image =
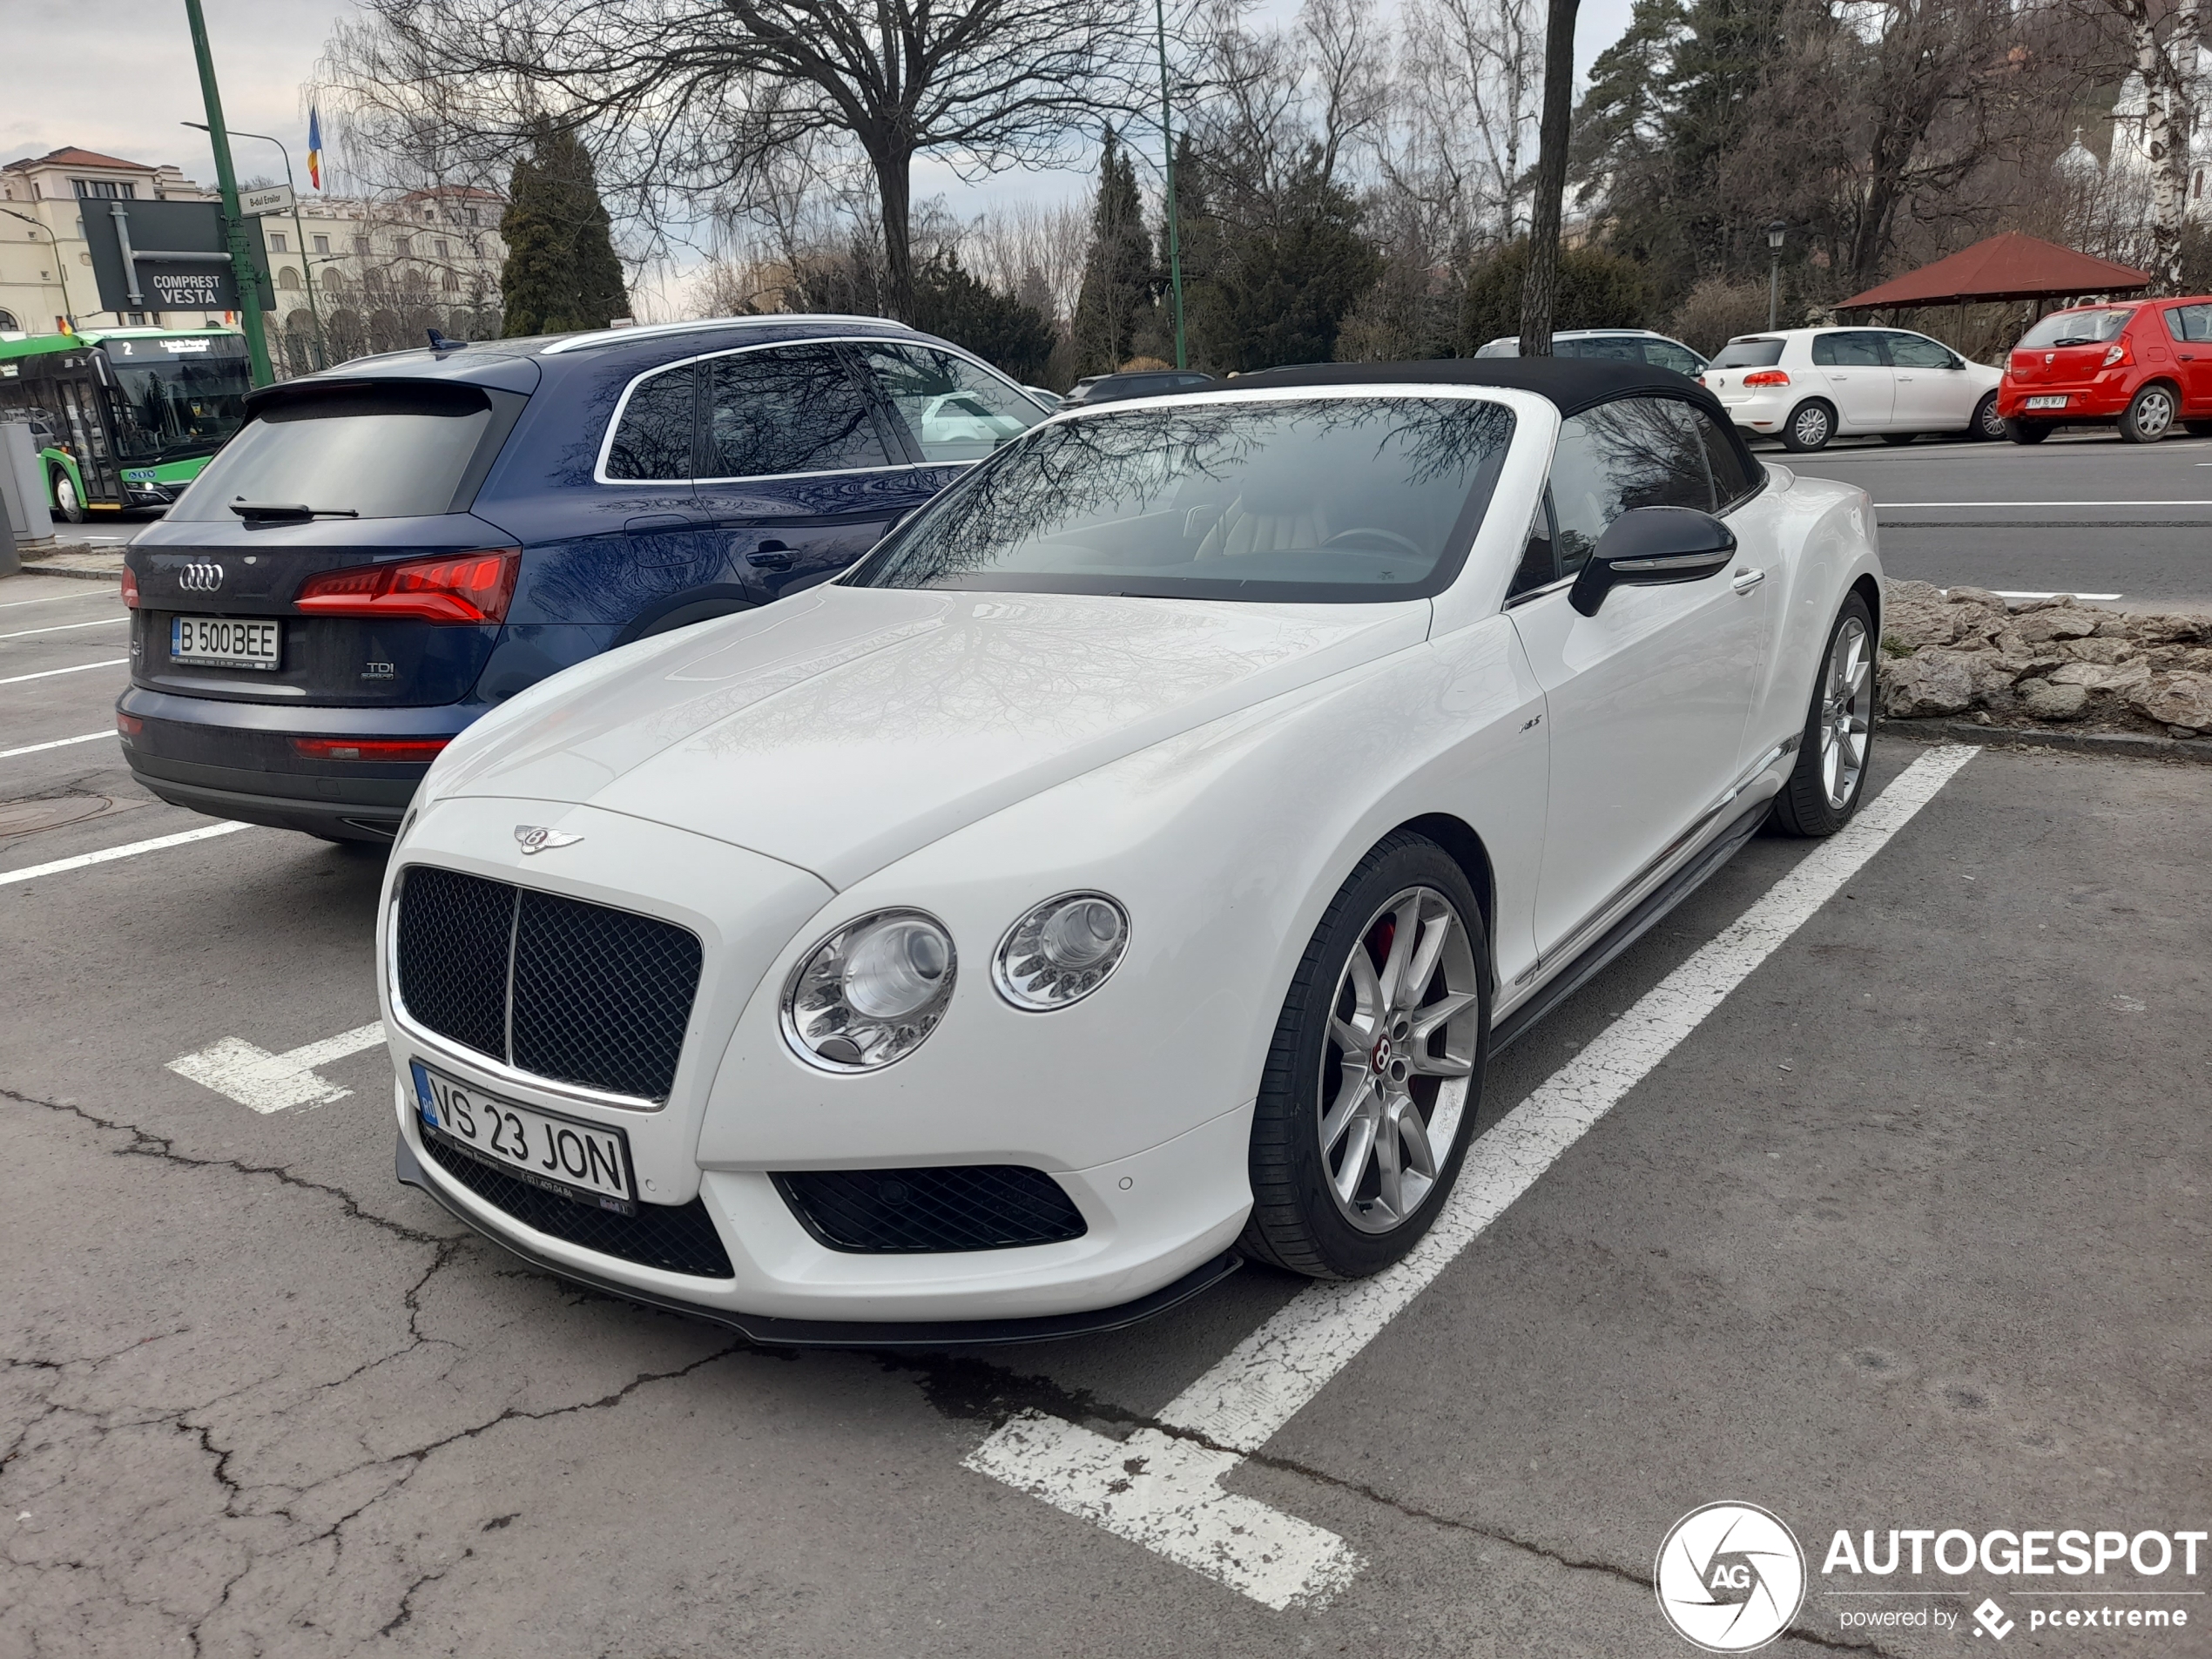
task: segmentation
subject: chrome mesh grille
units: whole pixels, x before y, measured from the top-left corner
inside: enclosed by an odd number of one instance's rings
[[[399,998],[415,1023],[482,1054],[540,1076],[635,1097],[665,1101],[671,1085],[702,966],[701,942],[688,930],[655,919],[425,865],[405,870],[396,928]]]

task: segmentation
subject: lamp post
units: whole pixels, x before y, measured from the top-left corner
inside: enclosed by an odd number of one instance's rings
[[[306,235],[298,205],[296,188],[287,145],[276,137],[230,128],[232,135],[264,140],[276,145],[285,163],[287,188],[293,194],[292,212],[302,265],[303,281],[315,334],[318,355],[324,361],[316,367],[327,366],[327,352],[315,294]],[[205,132],[210,131],[206,123],[185,121],[180,124]]]
[[[195,55],[216,170],[221,213],[233,273],[240,305],[239,317],[248,351],[252,378],[257,387],[273,381],[260,306],[257,277],[239,203],[233,167],[200,0],[184,0]]]
[[[1774,331],[1777,327],[1778,308],[1778,271],[1780,253],[1784,245],[1787,228],[1786,222],[1777,219],[1767,226],[1766,239],[1770,253],[1770,307],[1769,332]]]
[[[1179,253],[1179,227],[1175,171],[1174,143],[1164,27],[1164,0],[1156,0],[1156,20],[1161,84],[1165,193],[1174,319],[1176,366],[1178,370],[1188,368],[1184,329],[1184,287]]]
[[[65,265],[60,258],[57,240],[51,228],[33,218],[10,209],[0,208],[0,212],[31,226],[35,231],[43,230],[47,233],[53,253],[57,272],[63,294],[64,320],[71,329],[74,329],[73,308],[68,295]]]

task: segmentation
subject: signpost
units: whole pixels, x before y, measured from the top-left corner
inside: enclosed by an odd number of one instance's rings
[[[150,310],[236,311],[254,320],[257,334],[260,312],[272,301],[266,256],[258,219],[238,226],[246,253],[246,289],[242,293],[219,206],[213,203],[85,199],[79,204],[101,308],[118,313]]]
[[[292,185],[286,184],[242,192],[239,204],[243,212],[249,216],[260,217],[295,212],[295,202]]]
[[[257,221],[253,221],[254,233],[249,239],[248,221],[241,212],[235,176],[200,0],[184,0],[203,93],[217,175],[230,267],[236,290],[242,293],[257,284],[253,253],[260,246]],[[247,343],[254,385],[266,386],[273,381],[264,329],[260,292],[252,293],[238,312]],[[266,253],[258,268],[262,281],[266,282]]]

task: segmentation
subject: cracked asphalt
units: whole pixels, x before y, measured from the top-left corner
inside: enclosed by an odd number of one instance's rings
[[[1844,1631],[1818,1561],[1835,1528],[2207,1526],[2212,1355],[2207,837],[2212,768],[1985,752],[1228,1482],[1231,1488],[1341,1534],[1368,1564],[1329,1606],[1275,1612],[960,1465],[1008,1413],[1035,1406],[1111,1435],[1136,1428],[1299,1287],[1258,1268],[1136,1330],[1032,1349],[900,1356],[752,1351],[717,1329],[581,1291],[526,1269],[392,1179],[390,1083],[381,1049],[322,1068],[347,1099],[263,1116],[166,1070],[167,1062],[230,1035],[280,1051],[372,1020],[374,859],[260,829],[0,887],[0,1216],[1,1656],[888,1656],[1680,1655],[1650,1590],[1658,1541],[1686,1510],[1733,1497],[1781,1514],[1812,1556],[1812,1595],[1777,1651],[1944,1655],[1987,1645],[1966,1632]],[[1492,1070],[1485,1118],[1500,1116],[1793,866],[1803,845],[1764,838]],[[98,813],[0,834],[0,875],[201,824],[138,792],[109,741],[0,759],[0,814],[28,800],[102,799]],[[121,668],[0,686],[0,750],[100,730]],[[2212,1652],[2201,1635],[2030,1633],[2014,1581],[1978,1575],[1936,1587],[1998,1597],[2020,1622],[2004,1649],[2055,1654]],[[0,678],[114,656],[94,629],[0,644]],[[98,617],[113,591],[85,583],[43,612]],[[0,582],[0,605],[61,591],[52,577]],[[1877,786],[1919,752],[1885,737]]]

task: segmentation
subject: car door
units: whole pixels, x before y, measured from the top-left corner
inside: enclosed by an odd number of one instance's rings
[[[848,347],[892,411],[895,424],[914,460],[945,481],[1043,421],[1048,412],[1008,380],[952,351],[917,343],[867,341],[852,342]]]
[[[1812,365],[1821,372],[1840,418],[1840,430],[1846,432],[1881,431],[1890,428],[1895,401],[1894,378],[1877,330],[1844,329],[1824,332],[1812,339],[1810,355]]]
[[[1882,337],[1892,366],[1894,397],[1891,424],[1893,429],[1910,431],[1958,431],[1968,426],[1982,388],[1965,373],[1964,360],[1937,341],[1906,331],[1886,331]]]
[[[765,600],[813,585],[840,572],[874,544],[898,518],[927,496],[886,418],[844,353],[833,342],[813,341],[741,350],[705,361],[698,494],[718,544],[723,580],[745,584]]]
[[[1552,756],[1547,838],[1538,885],[1534,933],[1539,951],[1553,957],[1573,950],[1711,809],[1734,782],[1764,651],[1766,583],[1744,580],[1755,547],[1719,576],[1681,585],[1615,588],[1588,618],[1572,609],[1569,585],[1539,586],[1513,603],[1509,612],[1545,698]],[[1689,405],[1669,398],[1629,398],[1602,405],[1565,421],[1554,451],[1550,486],[1553,555],[1561,577],[1577,572],[1606,529],[1622,512],[1642,506],[1682,506],[1712,511],[1718,503],[1703,444]]]
[[[598,587],[610,613],[627,625],[649,624],[671,604],[705,579],[719,556],[693,480],[700,375],[693,363],[680,363],[643,374],[627,388],[608,442],[591,509],[591,536],[570,555],[577,563],[566,579]]]
[[[2166,307],[2163,320],[2173,346],[2178,375],[2182,386],[2184,413],[2193,417],[2212,413],[2212,303],[2200,302]]]

